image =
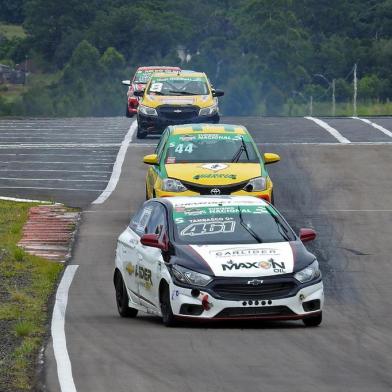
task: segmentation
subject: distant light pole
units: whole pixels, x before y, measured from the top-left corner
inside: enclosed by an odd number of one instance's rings
[[[320,74],[314,74],[315,78],[316,76],[320,78],[327,82],[328,86],[332,88],[332,115],[334,118],[336,110],[336,106],[335,87],[335,79],[332,79],[332,81],[329,81],[324,75]]]
[[[353,82],[354,86],[353,105],[353,116],[356,117],[357,117],[357,64],[354,64],[354,78]]]

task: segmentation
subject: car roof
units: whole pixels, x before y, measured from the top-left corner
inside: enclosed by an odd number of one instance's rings
[[[137,71],[150,70],[157,70],[162,69],[169,70],[180,71],[181,69],[180,67],[172,66],[141,66],[143,67],[138,67]]]
[[[159,200],[161,200],[173,207],[183,207],[194,208],[206,206],[212,207],[229,206],[247,205],[264,206],[270,205],[265,201],[261,199],[251,196],[192,196],[188,197],[184,196],[178,196],[176,197],[164,197]]]
[[[247,135],[249,134],[247,130],[244,126],[239,125],[225,124],[187,124],[185,125],[169,126],[170,134],[173,135],[179,135],[193,133],[209,133],[226,134],[224,133],[230,134]]]
[[[183,72],[181,71],[176,75],[165,73],[160,73],[158,72],[154,74],[154,77],[158,77],[156,76],[163,77],[171,78],[174,76],[178,76],[178,78],[191,77],[206,77],[206,74],[202,72],[191,71]]]

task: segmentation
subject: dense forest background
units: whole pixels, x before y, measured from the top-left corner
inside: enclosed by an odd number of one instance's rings
[[[8,25],[22,25],[24,33],[20,36],[0,36],[0,63],[11,65],[22,64],[30,71],[26,86],[17,94],[7,94],[7,86],[0,88],[0,115],[124,115],[126,89],[119,81],[129,78],[138,65],[178,65],[186,69],[205,71],[215,87],[225,90],[226,94],[221,101],[221,109],[224,114],[279,114],[302,115],[310,100],[330,105],[332,80],[336,79],[336,102],[350,105],[353,93],[353,66],[358,65],[358,98],[363,105],[388,104],[392,94],[392,0],[132,0],[0,0],[0,21]]]

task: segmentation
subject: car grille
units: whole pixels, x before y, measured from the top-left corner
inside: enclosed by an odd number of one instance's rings
[[[219,282],[215,283],[212,289],[221,299],[230,300],[243,300],[256,299],[260,300],[267,299],[275,299],[290,296],[297,286],[295,282],[290,280],[286,281],[268,282],[263,282],[262,284],[255,286],[246,283],[253,279],[247,279],[246,281],[237,283],[229,282]]]
[[[266,306],[264,307],[245,307],[225,308],[215,316],[215,318],[234,317],[232,318],[239,317],[263,317],[288,316],[292,316],[296,314],[287,307],[285,306]]]
[[[164,105],[160,105],[157,109],[159,117],[163,119],[172,120],[176,121],[179,120],[190,120],[198,116],[200,108],[196,106],[180,106]]]
[[[248,181],[243,182],[235,184],[224,186],[220,185],[214,186],[209,186],[192,183],[182,181],[183,184],[191,191],[199,193],[201,195],[229,195],[232,193],[243,189],[248,182]],[[214,193],[216,189],[218,190],[218,193]]]

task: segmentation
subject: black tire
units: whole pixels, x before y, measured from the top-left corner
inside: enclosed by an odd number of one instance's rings
[[[309,317],[305,318],[302,320],[305,326],[308,327],[316,327],[320,325],[322,321],[322,314],[320,311],[320,313],[314,316]]]
[[[140,126],[138,126],[137,131],[137,138],[142,139],[146,138],[147,134],[148,134],[147,131],[143,130]]]
[[[163,324],[167,327],[173,327],[177,325],[177,321],[174,316],[172,310],[170,300],[170,295],[169,288],[166,283],[162,288],[161,290],[160,297],[160,302],[162,317]]]
[[[146,184],[145,195],[145,199],[148,200],[149,200],[147,186]]]
[[[125,114],[127,118],[130,118],[134,116],[130,114],[128,109],[128,105],[126,106],[126,110]]]
[[[156,198],[156,194],[155,189],[153,189],[153,193],[152,198]]]
[[[121,317],[133,318],[137,316],[138,310],[133,308],[129,307],[129,299],[125,285],[125,284],[120,273],[117,271],[115,278],[116,303],[118,311]]]
[[[271,202],[270,202],[273,206],[275,204],[274,199],[274,194],[272,190],[271,195]]]

